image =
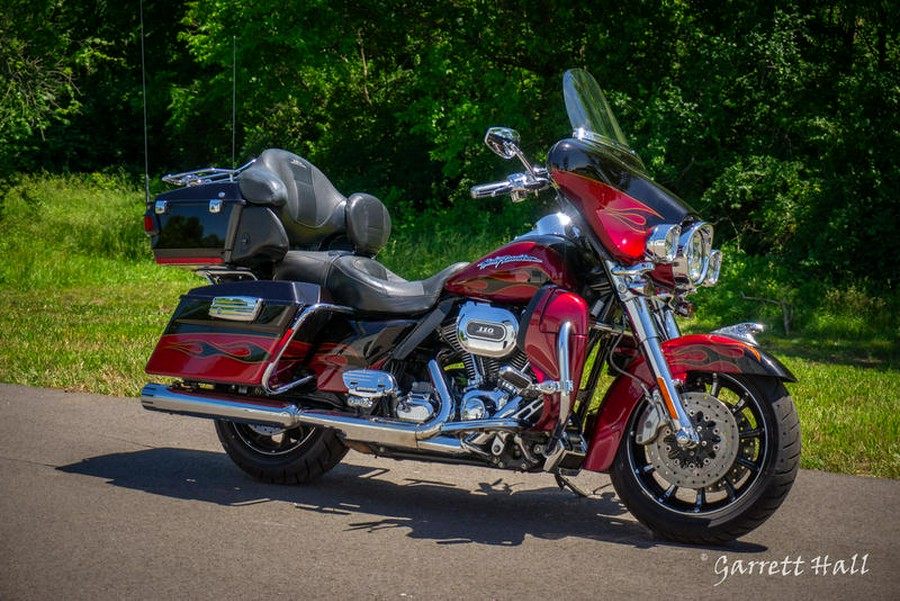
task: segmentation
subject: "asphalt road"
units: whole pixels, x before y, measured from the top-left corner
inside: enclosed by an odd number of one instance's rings
[[[618,598],[900,599],[900,482],[803,471],[782,509],[759,529],[728,547],[703,548],[674,545],[654,539],[618,502],[605,475],[580,478],[580,485],[596,492],[587,500],[557,489],[551,476],[381,459],[353,453],[325,478],[307,487],[263,485],[244,476],[221,451],[210,421],[145,412],[137,401],[0,384],[0,599],[579,599]]]

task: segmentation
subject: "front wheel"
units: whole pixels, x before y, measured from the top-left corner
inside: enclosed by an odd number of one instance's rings
[[[229,457],[244,471],[256,478],[268,482],[286,484],[302,484],[316,479],[337,465],[348,451],[334,430],[315,427],[301,427],[286,429],[271,426],[247,424],[216,420],[215,425],[218,438]]]
[[[632,515],[662,538],[692,544],[720,544],[744,535],[763,523],[783,502],[794,481],[799,465],[801,442],[799,420],[792,400],[781,381],[771,378],[699,373],[691,375],[686,381],[682,399],[701,440],[697,447],[689,449],[679,448],[669,427],[663,426],[653,440],[639,444],[635,439],[646,416],[646,401],[633,412],[611,470],[611,480],[618,495]]]

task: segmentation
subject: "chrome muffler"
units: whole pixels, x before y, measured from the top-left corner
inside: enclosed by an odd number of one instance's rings
[[[456,438],[437,436],[452,413],[453,401],[439,365],[433,360],[428,363],[429,374],[440,402],[440,411],[430,420],[420,424],[393,421],[377,417],[359,417],[328,410],[304,410],[291,403],[276,399],[254,400],[224,395],[215,397],[186,390],[174,390],[162,384],[148,384],[142,389],[141,398],[143,407],[148,410],[213,419],[219,419],[292,428],[300,426],[318,426],[338,430],[346,440],[395,448],[425,451],[451,455],[469,455]]]

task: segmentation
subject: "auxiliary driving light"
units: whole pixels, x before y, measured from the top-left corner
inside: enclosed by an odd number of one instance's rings
[[[720,250],[713,250],[710,255],[709,260],[709,265],[706,277],[703,282],[703,286],[711,287],[716,285],[719,280],[722,262],[722,254]]]
[[[651,260],[658,263],[670,263],[675,260],[678,248],[678,242],[681,235],[681,229],[680,225],[664,224],[653,227],[646,243],[645,250],[646,256]]]

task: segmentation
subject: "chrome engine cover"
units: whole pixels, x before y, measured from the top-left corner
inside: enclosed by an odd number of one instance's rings
[[[516,338],[518,334],[518,319],[509,311],[482,303],[468,302],[461,307],[457,322],[457,339],[464,350],[472,354],[494,358],[502,358],[511,354],[516,349]]]

